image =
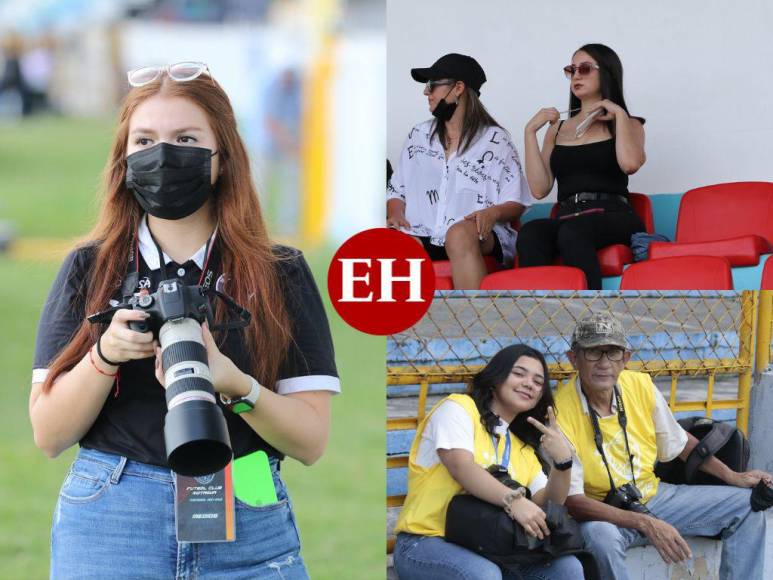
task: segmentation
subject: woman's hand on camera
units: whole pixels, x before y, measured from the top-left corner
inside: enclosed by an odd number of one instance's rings
[[[550,457],[554,463],[564,463],[572,458],[572,451],[558,424],[552,407],[548,407],[547,417],[548,421],[548,426],[544,425],[532,417],[528,417],[526,420],[543,434],[540,438],[541,447]]]
[[[239,370],[232,360],[220,351],[210,331],[206,321],[202,326],[202,335],[207,354],[208,365],[212,378],[214,390],[230,398],[234,398],[248,395],[250,388],[250,382],[247,376]],[[155,375],[159,383],[165,387],[164,373],[161,362],[161,349],[157,346],[156,353]]]
[[[544,108],[537,112],[527,124],[525,129],[528,131],[537,132],[547,123],[554,124],[559,120],[560,116],[559,112],[556,108],[550,107],[552,108]]]
[[[130,360],[143,359],[153,356],[156,344],[152,332],[140,332],[130,329],[128,325],[129,321],[145,321],[150,316],[143,311],[128,309],[119,309],[115,313],[109,326],[100,339],[101,350],[105,357],[111,361],[122,363]]]
[[[527,533],[541,540],[550,533],[549,529],[547,525],[545,512],[535,503],[524,497],[513,500],[509,508],[508,515],[522,526]]]

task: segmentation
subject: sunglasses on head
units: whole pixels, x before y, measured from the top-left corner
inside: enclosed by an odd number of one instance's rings
[[[193,80],[205,73],[211,78],[212,77],[207,64],[200,62],[181,62],[163,66],[151,66],[139,68],[127,72],[128,83],[133,87],[140,87],[148,84],[156,80],[164,73],[177,82],[184,82]]]
[[[571,64],[564,67],[563,70],[567,78],[574,76],[575,72],[579,72],[582,75],[587,75],[591,73],[594,69],[596,70],[601,69],[599,65],[588,62],[583,62],[578,65]]]

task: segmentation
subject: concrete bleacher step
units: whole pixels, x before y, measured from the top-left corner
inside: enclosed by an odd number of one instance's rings
[[[627,552],[626,562],[630,580],[718,580],[721,551],[721,541],[704,538],[687,538],[689,544],[693,554],[693,559],[686,563],[667,565],[662,560],[654,547],[648,546],[631,548]],[[765,570],[762,578],[773,578],[773,512],[769,511],[766,515],[767,527],[765,557]],[[399,580],[392,563],[392,556],[389,554],[387,562],[387,580]]]

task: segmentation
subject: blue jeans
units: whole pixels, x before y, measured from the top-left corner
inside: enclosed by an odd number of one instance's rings
[[[441,538],[403,533],[397,535],[394,551],[394,566],[400,580],[517,580],[577,580],[583,578],[582,566],[575,556],[564,556],[545,564],[533,565],[519,565],[519,574],[514,576],[502,571],[498,565],[475,553]]]
[[[752,512],[750,504],[750,489],[727,486],[706,486],[674,485],[661,482],[656,494],[646,505],[654,515],[670,524],[684,536],[721,536],[722,544],[720,578],[726,580],[738,579],[749,580],[762,580],[763,574],[766,526],[764,512]],[[625,556],[625,550],[629,547],[645,545],[649,542],[645,536],[633,529],[621,528],[606,522],[593,521],[580,524],[588,548],[595,556],[600,568],[602,579],[628,580]]]
[[[81,448],[62,486],[54,514],[51,538],[51,578],[58,580],[75,578],[188,579],[240,578],[308,579],[300,551],[299,535],[284,484],[279,476],[276,459],[270,461],[279,503],[253,508],[235,499],[236,540],[232,542],[204,543],[178,543],[176,539],[175,516],[175,493],[173,475],[168,469],[128,460],[124,457]]]

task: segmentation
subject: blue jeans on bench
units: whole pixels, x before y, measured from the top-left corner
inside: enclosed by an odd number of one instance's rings
[[[747,580],[762,580],[766,533],[765,512],[752,512],[750,504],[750,489],[727,486],[708,486],[674,485],[661,482],[656,494],[646,505],[654,515],[670,524],[684,536],[721,536],[722,544],[720,578],[724,580],[740,579]],[[589,550],[595,555],[603,578],[613,580],[629,580],[625,559],[625,549],[648,544],[648,539],[636,530],[618,527],[607,522],[593,521],[581,524],[581,529]]]
[[[565,556],[554,560],[546,564],[534,565],[521,565],[518,575],[514,576],[503,572],[497,564],[467,549],[437,537],[401,533],[397,535],[394,551],[394,566],[400,580],[576,580],[584,577],[580,562],[573,556]]]

